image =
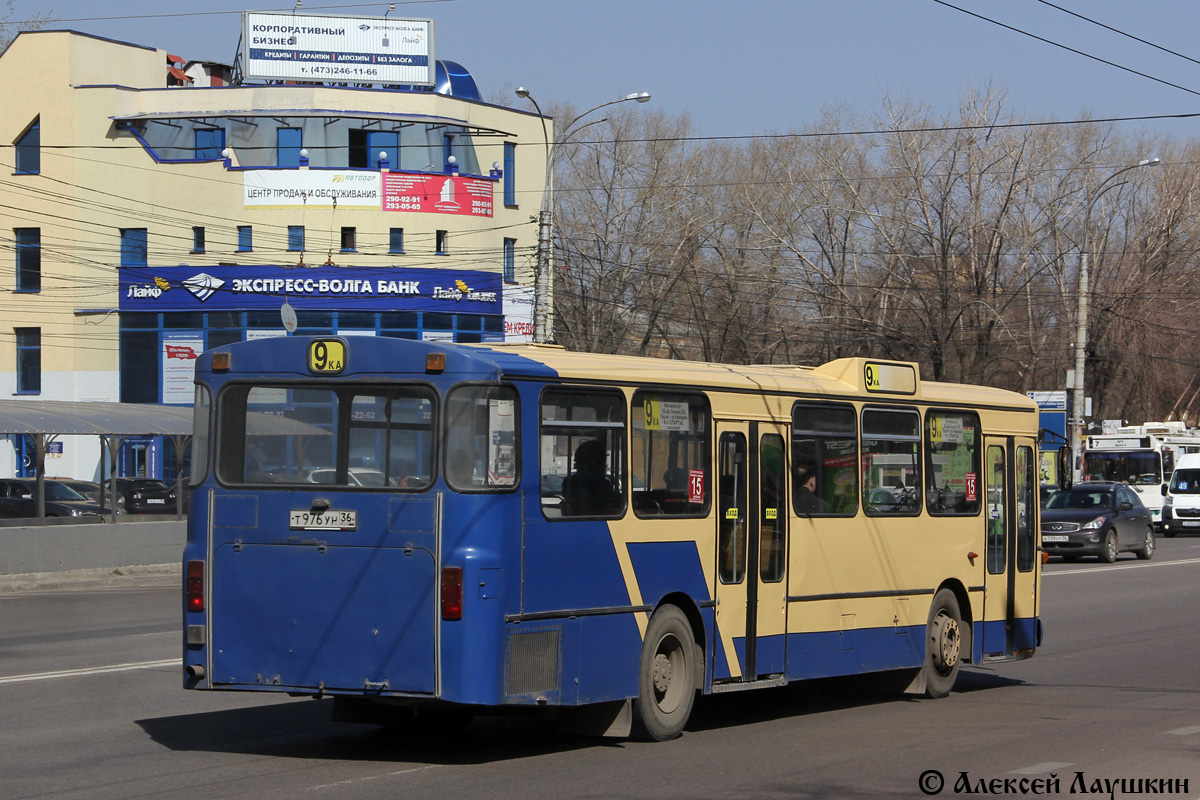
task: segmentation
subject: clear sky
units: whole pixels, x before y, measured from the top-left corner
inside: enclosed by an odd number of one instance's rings
[[[953,112],[963,89],[989,83],[1007,89],[1007,108],[1030,118],[1076,119],[1086,112],[1097,118],[1200,113],[1200,1],[1191,0],[1054,0],[1055,5],[1120,31],[1107,30],[1038,0],[944,0],[952,5],[1050,41],[1041,41],[932,0],[424,0],[397,3],[390,16],[434,19],[436,57],[458,61],[473,74],[485,99],[506,98],[519,107],[525,103],[511,94],[516,85],[528,87],[541,104],[567,100],[584,109],[635,91],[651,91],[654,105],[671,114],[688,112],[704,136],[740,136],[801,128],[817,120],[823,107],[842,105],[864,116],[878,110],[884,94],[928,103],[939,115]],[[54,25],[163,49],[185,58],[232,62],[238,46],[242,6],[226,0],[199,3],[176,0],[15,0],[12,20],[50,11],[63,21]],[[382,17],[389,3],[351,3],[346,0],[304,0],[301,13]],[[1145,129],[1180,138],[1200,137],[1200,118],[1123,123],[1130,132]],[[255,9],[292,10],[293,2]]]

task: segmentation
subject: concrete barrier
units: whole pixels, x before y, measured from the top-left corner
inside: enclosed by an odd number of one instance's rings
[[[117,524],[91,523],[32,525],[0,527],[0,575],[62,572],[82,570],[113,569],[137,566],[179,564],[186,539],[186,519],[162,519],[146,518],[142,519],[123,519]]]

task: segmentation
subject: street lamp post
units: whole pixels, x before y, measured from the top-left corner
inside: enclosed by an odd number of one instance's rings
[[[1086,359],[1090,245],[1090,219],[1093,206],[1105,192],[1125,183],[1110,183],[1118,176],[1141,167],[1158,165],[1162,160],[1156,157],[1145,159],[1116,171],[1099,184],[1086,203],[1080,253],[1077,310],[1077,328],[1075,340],[1075,365],[1073,379],[1073,403],[1071,424],[1072,430],[1072,454],[1074,458],[1073,478],[1076,482],[1082,479],[1083,469],[1083,451],[1085,364]]]
[[[556,143],[567,139],[570,134],[583,127],[605,121],[596,120],[575,128],[576,124],[584,117],[602,108],[619,103],[630,101],[645,103],[652,98],[648,92],[633,93],[621,98],[600,104],[576,116],[567,123],[553,141],[549,135],[544,116],[536,100],[526,87],[518,87],[514,92],[520,97],[530,100],[541,119],[546,153],[546,169],[539,223],[537,262],[534,291],[534,342],[545,343],[553,341],[553,324],[550,298],[553,225],[554,163]]]

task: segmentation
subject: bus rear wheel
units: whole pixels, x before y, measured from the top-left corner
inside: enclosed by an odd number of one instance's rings
[[[926,692],[931,698],[947,697],[955,684],[961,662],[962,620],[957,598],[950,589],[941,589],[936,594],[932,603],[927,627],[926,650],[924,669],[926,676]]]
[[[688,619],[678,607],[667,605],[656,611],[650,620],[643,643],[639,671],[639,694],[633,703],[635,737],[646,741],[666,741],[680,735],[690,715],[696,692],[696,653],[694,636]]]

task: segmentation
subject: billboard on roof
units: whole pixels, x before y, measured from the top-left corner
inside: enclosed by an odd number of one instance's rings
[[[381,17],[357,17],[243,12],[242,71],[246,79],[285,80],[313,82],[435,85],[434,20]]]

